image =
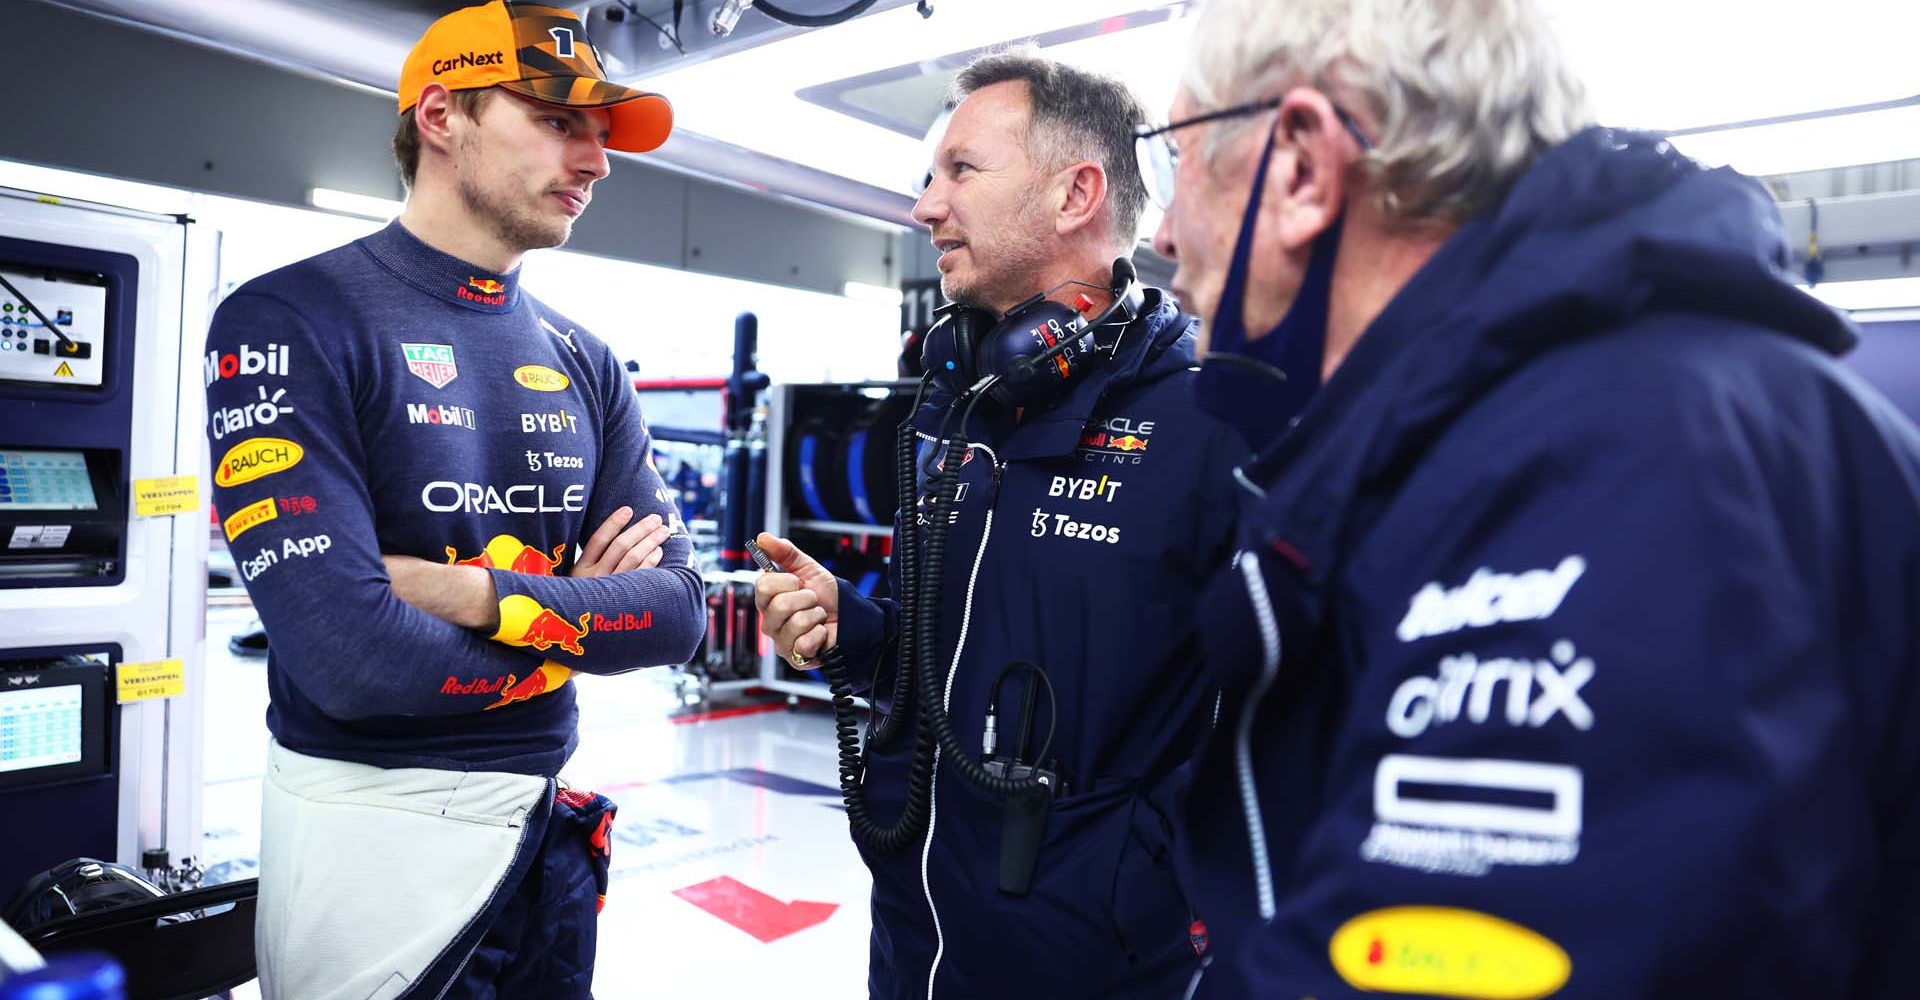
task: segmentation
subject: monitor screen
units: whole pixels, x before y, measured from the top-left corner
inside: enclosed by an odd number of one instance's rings
[[[0,692],[0,773],[75,763],[82,760],[83,688],[78,683]]]
[[[94,511],[98,507],[85,457],[80,451],[63,451],[15,449],[0,451],[0,512],[34,510],[57,511]]]

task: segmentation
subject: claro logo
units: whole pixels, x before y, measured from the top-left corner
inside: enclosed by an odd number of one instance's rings
[[[264,437],[249,439],[233,446],[220,461],[215,470],[215,484],[222,487],[230,487],[247,483],[281,472],[298,464],[304,456],[304,451],[297,443],[281,438]]]

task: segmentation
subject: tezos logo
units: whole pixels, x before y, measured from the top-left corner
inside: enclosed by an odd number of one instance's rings
[[[1036,507],[1031,518],[1030,534],[1036,538],[1051,536],[1074,538],[1117,545],[1121,534],[1120,528],[1077,521],[1069,514],[1050,514]]]
[[[550,452],[540,452],[528,450],[525,455],[530,471],[540,471],[544,469],[566,469],[583,470],[585,466],[584,457],[572,456]]]

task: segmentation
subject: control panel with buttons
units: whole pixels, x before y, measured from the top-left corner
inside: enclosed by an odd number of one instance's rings
[[[87,282],[84,276],[51,275],[45,272],[22,271],[0,264],[0,276],[20,292],[19,296],[0,286],[0,380],[98,389],[102,383],[104,342],[102,332],[106,316],[107,288]]]

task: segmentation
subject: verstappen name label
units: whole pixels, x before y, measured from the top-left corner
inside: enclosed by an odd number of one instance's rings
[[[179,658],[142,663],[122,663],[115,668],[117,702],[122,705],[150,699],[175,697],[185,693],[185,678],[184,661]]]
[[[198,477],[183,476],[143,478],[134,480],[133,487],[137,517],[169,516],[199,510]]]

